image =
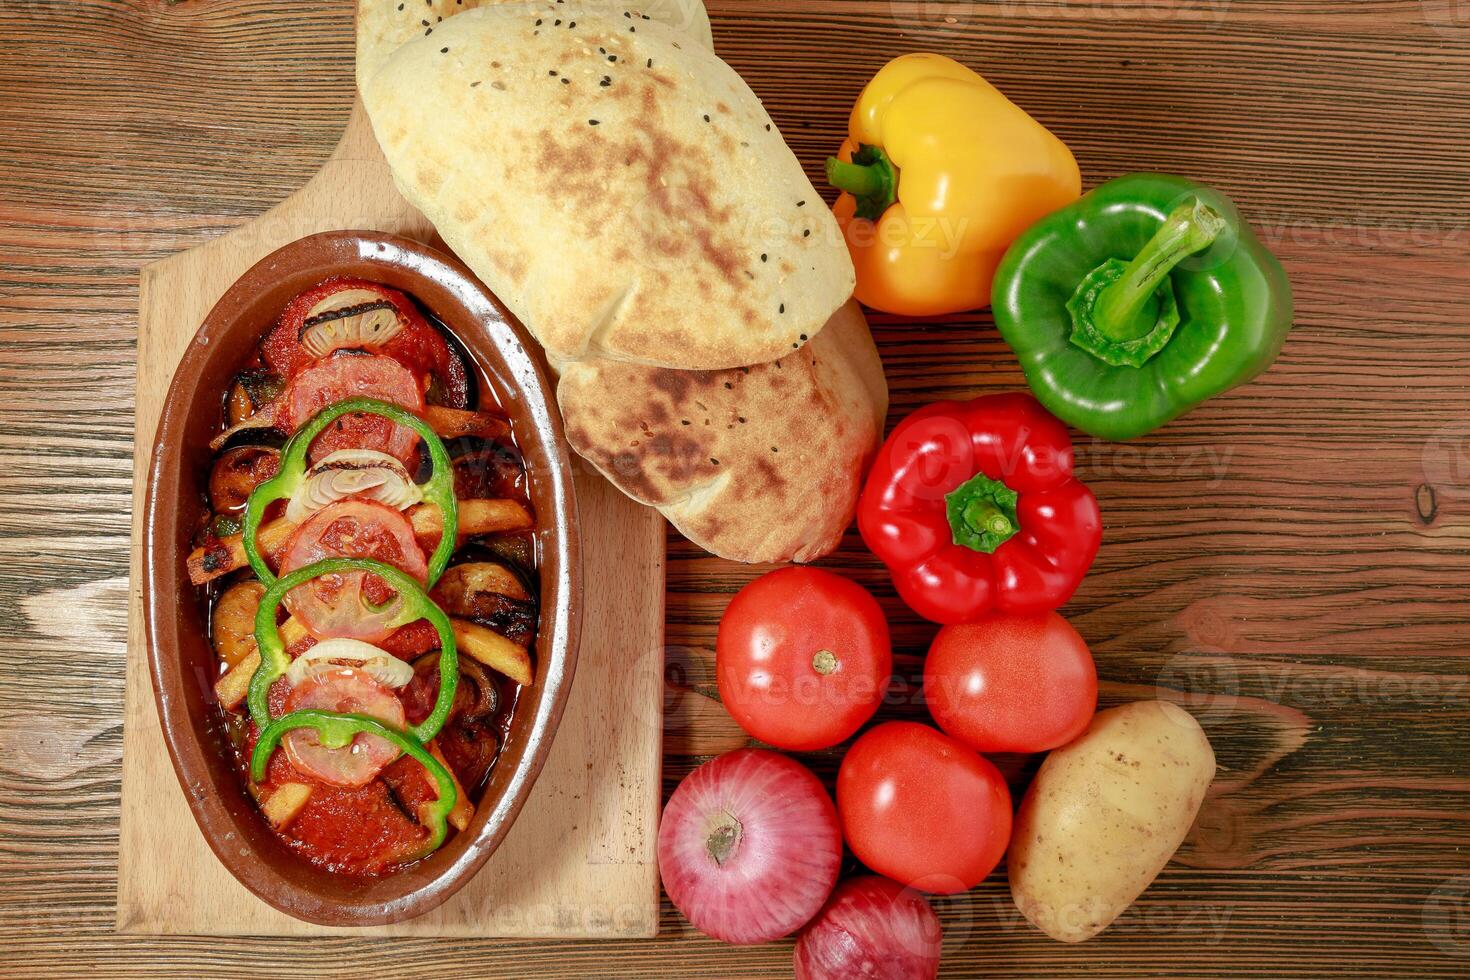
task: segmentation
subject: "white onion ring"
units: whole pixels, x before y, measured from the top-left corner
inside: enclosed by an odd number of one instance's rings
[[[362,670],[387,687],[400,688],[408,684],[415,676],[412,666],[380,648],[360,640],[340,637],[320,641],[291,662],[285,674],[293,687],[299,686],[313,673],[337,668],[348,662]]]
[[[331,453],[312,466],[302,483],[288,503],[285,514],[287,520],[299,524],[331,503],[354,497],[376,501],[402,511],[422,501],[422,490],[412,479],[401,462],[391,455],[371,449],[343,449]]]

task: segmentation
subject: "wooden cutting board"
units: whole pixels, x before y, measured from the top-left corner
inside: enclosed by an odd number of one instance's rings
[[[415,920],[368,930],[319,927],[279,913],[248,893],[213,856],[192,817],[163,744],[143,642],[141,576],[143,492],[158,416],[175,367],[207,311],[242,272],[271,251],[298,238],[330,229],[380,229],[429,242],[434,230],[396,191],[360,104],[354,107],[344,136],[323,169],[300,191],[264,215],[215,241],[143,268],[141,277],[130,592],[117,928],[131,934],[299,936],[371,932],[373,936],[648,937],[658,930],[658,888],[654,843],[660,801],[665,533],[661,516],[623,496],[585,464],[574,458],[583,536],[585,600],[581,648],[572,692],[548,760],[511,833],[481,871],[443,906]]]

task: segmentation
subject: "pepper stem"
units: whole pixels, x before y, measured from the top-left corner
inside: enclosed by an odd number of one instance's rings
[[[1176,207],[1138,254],[1126,265],[1118,279],[1101,290],[1096,298],[1092,313],[1093,326],[1105,337],[1114,341],[1128,341],[1139,337],[1138,318],[1158,289],[1176,266],[1185,258],[1210,246],[1226,227],[1226,221],[1218,211],[1196,198]]]
[[[1011,520],[992,502],[980,500],[972,500],[966,506],[963,512],[964,522],[977,534],[988,533],[998,535],[1008,535],[1012,530]]]
[[[882,149],[862,143],[852,155],[852,163],[829,157],[826,162],[826,174],[828,182],[839,190],[853,195],[857,203],[855,215],[875,222],[897,199],[897,170]]]
[[[834,157],[828,157],[826,163],[826,172],[828,181],[831,185],[856,197],[867,197],[880,193],[883,188],[883,178],[875,166],[846,162]]]
[[[981,472],[946,495],[946,509],[954,543],[987,554],[993,553],[1019,530],[1017,511],[1018,494],[1001,481],[991,479]]]

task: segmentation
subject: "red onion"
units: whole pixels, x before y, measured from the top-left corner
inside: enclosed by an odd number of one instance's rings
[[[797,941],[794,957],[795,980],[932,980],[938,973],[943,932],[938,918],[921,893],[880,876],[865,876],[844,881]]]
[[[664,811],[658,838],[658,858],[664,887],[673,903],[697,929],[711,937],[735,944],[758,944],[788,935],[809,921],[830,895],[838,875],[843,843],[834,803],[816,777],[799,763],[768,749],[742,749],[722,755],[696,769],[676,789]]]

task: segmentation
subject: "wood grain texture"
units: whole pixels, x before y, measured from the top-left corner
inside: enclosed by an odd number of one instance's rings
[[[583,535],[583,634],[576,677],[551,752],[510,833],[487,863],[460,892],[426,915],[370,931],[373,936],[486,937],[648,937],[656,933],[659,912],[653,836],[660,800],[664,538],[662,518],[622,495],[587,466],[575,470],[580,517],[599,533]],[[198,830],[166,754],[150,680],[143,617],[143,493],[134,493],[133,546],[125,697],[117,928],[128,935],[361,936],[362,930],[327,928],[289,917],[251,896],[214,857]],[[145,487],[156,427],[173,370],[217,298],[248,268],[280,246],[317,232],[342,228],[382,230],[430,242],[433,227],[398,194],[361,107],[356,106],[338,146],[319,172],[290,198],[238,229],[142,269],[138,328],[134,487]]]
[[[970,4],[868,0],[725,0],[710,3],[718,48],[762,97],[813,177],[866,76],[899,51],[938,49],[978,68],[1070,142],[1090,185],[1130,169],[1173,169],[1219,185],[1253,216],[1296,284],[1298,325],[1274,370],[1137,444],[1079,443],[1082,474],[1099,494],[1108,528],[1095,570],[1066,612],[1095,649],[1107,702],[1163,692],[1194,708],[1215,742],[1222,775],[1182,853],[1136,907],[1100,938],[1075,949],[1048,941],[1018,919],[999,875],[966,896],[937,903],[948,931],[944,977],[1463,977],[1470,969],[1470,767],[1463,748],[1470,721],[1470,341],[1464,310],[1470,299],[1470,12],[1457,0],[1096,0],[1007,0]],[[740,950],[699,938],[665,902],[658,941],[583,942],[135,939],[114,934],[137,269],[241,224],[300,187],[327,159],[351,105],[350,3],[290,7],[267,0],[22,0],[0,13],[0,492],[0,973],[27,977],[342,976],[390,971],[406,977],[789,977],[790,943]],[[665,791],[707,755],[745,743],[711,695],[714,627],[730,594],[755,574],[669,538]],[[917,324],[872,317],[893,393],[892,419],[930,399],[1015,389],[1022,377],[985,313]],[[903,675],[885,716],[921,717],[912,684],[932,630],[907,613],[853,534],[827,564],[872,586],[891,616]],[[830,778],[838,756],[824,752],[807,760]],[[1019,785],[1035,764],[1004,759]]]

